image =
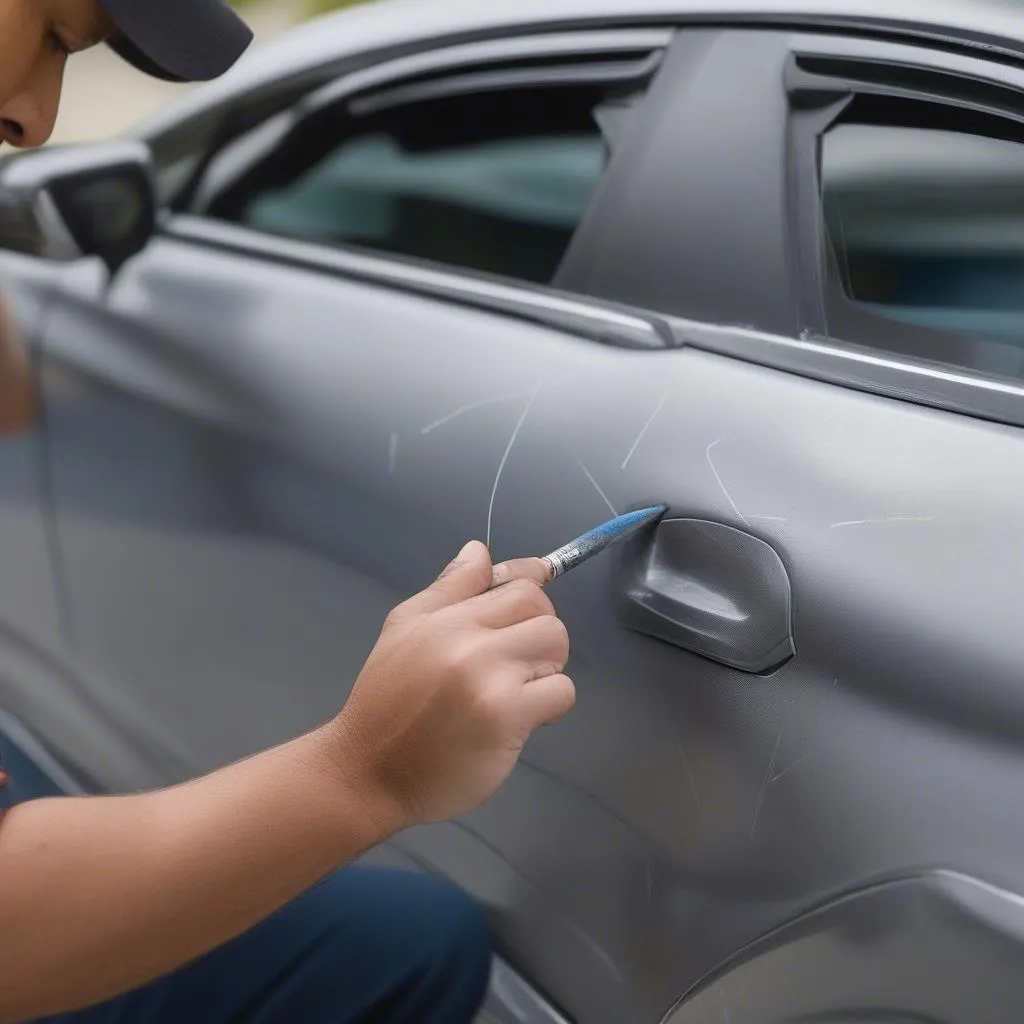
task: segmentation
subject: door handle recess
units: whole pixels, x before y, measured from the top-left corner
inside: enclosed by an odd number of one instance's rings
[[[702,520],[678,518],[662,520],[654,530],[645,530],[621,544],[615,566],[615,603],[618,619],[628,628],[672,644],[706,658],[747,673],[766,674],[778,669],[796,654],[792,628],[792,597],[789,576],[779,555],[768,543],[733,527]]]

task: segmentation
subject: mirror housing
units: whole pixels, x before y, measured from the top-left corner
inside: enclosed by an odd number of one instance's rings
[[[126,139],[96,144],[51,148],[13,155],[0,160],[0,247],[50,260],[69,261],[88,256],[99,256],[113,272],[148,243],[156,224],[156,192],[150,151],[143,143]]]

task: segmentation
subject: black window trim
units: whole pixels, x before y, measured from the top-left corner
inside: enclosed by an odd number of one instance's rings
[[[350,99],[347,104],[351,115],[358,117],[370,115],[396,106],[460,94],[510,88],[600,82],[604,84],[627,83],[648,78],[656,72],[664,56],[664,50],[657,50],[633,60],[570,65],[561,64],[546,68],[527,67],[452,74],[422,82],[382,89]]]
[[[385,93],[396,86],[428,75],[442,77],[459,74],[475,66],[542,58],[571,58],[633,51],[640,57],[635,66],[635,74],[655,74],[661,55],[669,49],[678,32],[669,28],[622,28],[597,30],[579,30],[543,35],[524,35],[437,47],[418,53],[395,58],[353,72],[308,93],[284,111],[232,141],[208,161],[187,205],[187,212],[201,216],[213,202],[309,118],[330,107]],[[651,53],[658,53],[658,62],[649,61]]]
[[[732,332],[738,339],[723,339],[717,329],[675,322],[677,340],[752,359],[809,376],[903,400],[1024,427],[1024,383],[885,349],[845,341],[833,334],[828,315],[830,249],[826,242],[819,175],[820,140],[824,132],[839,118],[855,91],[868,90],[971,107],[1008,119],[1024,121],[1024,70],[929,47],[846,36],[803,33],[789,37],[790,61],[784,85],[790,93],[788,181],[793,265],[800,270],[800,338],[782,339],[755,331]],[[970,90],[958,88],[972,83],[999,88],[1008,96],[1007,104],[979,103]],[[870,317],[901,337],[950,336],[924,328],[893,324],[882,317]],[[808,74],[798,65],[801,57],[819,61],[816,71],[832,63],[836,75]],[[851,81],[840,73],[845,61],[859,64],[866,71]],[[886,85],[885,70],[898,67],[902,85]],[[906,85],[916,70],[923,76],[920,91]],[[939,92],[934,87],[935,76],[942,76],[948,87]],[[879,70],[874,85],[869,79],[872,64]],[[1009,103],[1012,93],[1020,93],[1020,104]]]
[[[448,45],[362,69],[308,93],[291,106],[235,140],[209,162],[185,211],[165,211],[160,222],[160,233],[177,240],[316,272],[334,275],[493,312],[561,330],[591,341],[639,350],[663,350],[675,344],[665,316],[537,284],[354,246],[331,246],[282,237],[206,217],[203,212],[211,202],[306,119],[326,107],[380,94],[400,82],[428,75],[432,83],[476,66],[541,58],[591,57],[590,77],[604,69],[615,74],[628,70],[628,77],[654,77],[678,33],[674,28],[588,29]],[[635,54],[634,60],[600,61],[604,55]],[[536,68],[537,75],[550,75],[555,63]],[[596,195],[586,216],[590,217],[600,198]]]

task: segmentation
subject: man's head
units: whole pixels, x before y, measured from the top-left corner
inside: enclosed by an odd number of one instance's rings
[[[195,81],[216,78],[233,64],[251,41],[251,32],[223,0],[0,0],[0,141],[19,146],[39,146],[49,138],[55,122],[65,64],[69,55],[104,41],[141,70],[173,81]]]

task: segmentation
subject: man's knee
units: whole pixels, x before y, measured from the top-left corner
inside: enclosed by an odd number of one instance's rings
[[[339,959],[351,959],[353,942],[358,943],[367,975],[376,975],[381,988],[393,993],[400,988],[411,1000],[474,1008],[483,1000],[490,971],[491,943],[484,911],[457,887],[430,875],[415,872],[354,867],[329,878],[308,895],[318,902],[318,915],[331,921],[327,928]],[[453,1012],[449,1019],[461,1019],[461,1012]],[[432,1019],[428,1010],[421,1019]]]
[[[470,1024],[484,996],[490,968],[489,934],[483,912],[459,889],[431,876],[404,871],[352,868],[331,876],[248,933],[171,976],[107,1006],[121,1020],[250,1020],[264,1024],[407,1024]]]

